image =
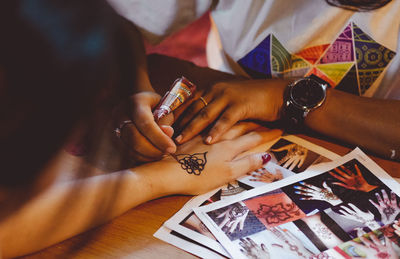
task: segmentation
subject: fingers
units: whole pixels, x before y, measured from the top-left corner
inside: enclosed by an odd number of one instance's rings
[[[283,151],[288,150],[297,144],[290,144],[279,148],[273,149],[270,150],[274,152],[279,152]]]
[[[376,209],[380,210],[380,206],[373,201],[374,200],[369,199],[369,201],[375,208],[376,206]]]
[[[162,125],[160,127],[163,132],[169,137],[171,138],[172,137],[174,133],[174,129],[170,126]]]
[[[290,163],[290,160],[289,161],[285,163],[285,166],[282,167],[285,167],[286,165],[290,168],[288,168],[291,172],[294,169],[299,162],[299,158],[296,156],[297,157],[293,157],[291,160],[291,163]],[[290,166],[289,165],[289,163],[290,164],[292,164]]]
[[[299,164],[296,166],[299,168],[301,168],[304,163],[305,159],[306,159],[306,155],[302,156],[301,156]]]
[[[232,126],[240,120],[243,119],[242,111],[243,109],[238,107],[232,106],[234,107],[228,107],[225,111],[216,122],[214,126],[210,130],[206,139],[206,143],[209,144],[215,143],[219,141],[224,133],[229,130]]]
[[[198,134],[210,124],[214,122],[217,117],[219,116],[226,106],[226,102],[220,98],[208,104],[206,107],[202,108],[184,129],[181,133],[175,140],[179,143],[183,143],[189,140],[194,136]]]
[[[214,98],[214,94],[210,92],[208,92],[208,93],[202,96],[198,96],[195,100],[193,100],[189,106],[182,112],[182,119],[181,117],[179,123],[178,127],[182,128],[190,122],[193,118],[197,116],[197,115],[206,105],[204,101],[208,103],[207,105],[212,103],[212,102]],[[199,98],[202,97],[203,101]]]
[[[139,132],[144,136],[157,148],[162,152],[173,153],[176,151],[176,146],[172,139],[164,133],[154,120],[153,115],[151,111],[151,107],[148,106],[141,105],[134,110],[136,111],[133,116],[133,120]]]
[[[264,131],[255,131],[242,136],[233,140],[225,142],[228,143],[230,148],[235,154],[234,156],[235,156],[241,153],[249,150],[252,148],[276,138],[278,136],[280,136],[281,132],[280,130],[272,129],[274,130]]]
[[[231,128],[226,132],[223,134],[219,140],[231,140],[243,135],[247,133],[260,127],[261,126],[257,124],[252,122],[238,122]]]
[[[382,195],[384,203],[389,205],[390,203],[388,196],[385,190],[383,188],[382,190]]]
[[[335,173],[331,171],[329,171],[329,174],[340,181],[345,182],[347,181],[347,179],[343,177],[338,175]],[[340,174],[342,172],[336,168],[334,170],[338,173]]]
[[[141,134],[134,125],[130,124],[124,127],[121,134],[121,140],[123,144],[128,148],[133,156],[141,161],[148,161],[148,159],[153,160],[160,158],[164,153],[158,149]]]
[[[230,164],[232,170],[231,175],[233,179],[236,179],[245,174],[248,172],[250,172],[262,167],[263,165],[264,164],[270,160],[270,155],[266,153],[256,153],[258,154],[254,154],[248,155],[239,159],[233,160]]]

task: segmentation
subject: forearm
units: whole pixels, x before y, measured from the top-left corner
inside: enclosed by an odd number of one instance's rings
[[[158,185],[157,174],[150,171],[151,167],[143,168],[139,167],[133,171],[128,170],[71,181],[54,185],[29,203],[7,220],[1,223],[0,227],[1,243],[4,257],[13,257],[36,251],[71,237],[106,222],[143,202],[162,196],[162,187]]]
[[[308,115],[305,122],[306,126],[322,134],[333,137],[383,156],[386,158],[393,158],[393,152],[395,152],[395,159],[400,161],[400,101],[396,100],[384,100],[354,96],[340,91],[332,90],[328,90],[326,102],[319,108]]]

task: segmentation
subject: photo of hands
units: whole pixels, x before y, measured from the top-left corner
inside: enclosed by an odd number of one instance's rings
[[[284,138],[280,138],[268,151],[272,156],[272,161],[277,164],[284,168],[294,172],[295,173],[299,173],[304,171],[312,165],[332,161],[331,159],[323,155],[310,150],[309,148],[297,143],[293,143],[293,142]]]
[[[344,258],[365,258],[370,259],[374,258],[394,259],[398,259],[400,252],[400,248],[397,243],[392,241],[385,233],[382,228],[381,230],[372,231],[352,240],[339,245],[333,249],[337,252]]]
[[[383,170],[378,171],[369,158],[363,157],[361,150],[356,150],[341,159],[331,163],[327,163],[324,171],[318,173],[312,171],[294,175],[279,182],[273,182],[270,188],[263,186],[251,190],[240,196],[240,200],[230,199],[227,203],[219,202],[194,210],[200,219],[206,224],[233,258],[293,258],[337,258],[352,258],[351,256],[366,258],[396,258],[391,254],[397,255],[396,248],[399,240],[400,224],[397,220],[400,216],[400,200],[395,191],[400,188],[399,184],[388,176]],[[367,235],[372,231],[385,230],[393,235],[389,238],[394,245],[380,236]],[[299,252],[292,255],[282,256],[283,252],[277,257],[271,256],[279,246],[286,251]],[[274,242],[276,238],[286,236],[285,242]],[[375,250],[374,257],[364,257],[372,252],[367,249]],[[346,243],[351,245],[346,249],[338,248]],[[293,237],[290,233],[296,233],[296,239],[291,239],[287,237]],[[361,249],[365,249],[353,255],[348,254]],[[287,226],[294,226],[289,231]],[[377,240],[383,244],[378,246]]]

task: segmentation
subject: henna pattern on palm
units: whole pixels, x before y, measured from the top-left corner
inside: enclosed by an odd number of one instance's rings
[[[256,215],[265,219],[268,224],[276,224],[285,222],[291,218],[295,216],[299,216],[301,213],[300,209],[297,206],[294,202],[285,204],[281,202],[274,205],[272,205],[260,204],[259,207],[255,213]]]
[[[207,162],[206,156],[207,152],[203,152],[205,153],[185,154],[179,154],[174,156],[174,157],[181,165],[182,169],[186,171],[189,174],[200,175],[204,168]]]

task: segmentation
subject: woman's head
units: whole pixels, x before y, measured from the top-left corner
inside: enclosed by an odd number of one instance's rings
[[[326,0],[327,3],[331,5],[335,6],[354,11],[370,11],[381,8],[390,2],[392,1],[390,0]]]
[[[41,171],[63,145],[79,121],[92,118],[100,95],[111,86],[131,84],[128,79],[134,77],[132,65],[129,76],[121,75],[122,71],[127,71],[127,58],[129,50],[124,49],[123,40],[124,36],[114,12],[104,3],[99,0],[96,10],[91,10],[89,5],[75,1],[68,2],[34,1],[5,1],[0,4],[0,30],[2,34],[0,45],[0,150],[1,157],[0,182],[0,205],[2,212],[6,211],[4,206],[17,206],[27,198]],[[12,194],[16,190],[24,190],[20,194],[25,197],[4,196],[4,193]],[[10,203],[10,197],[16,200]]]

